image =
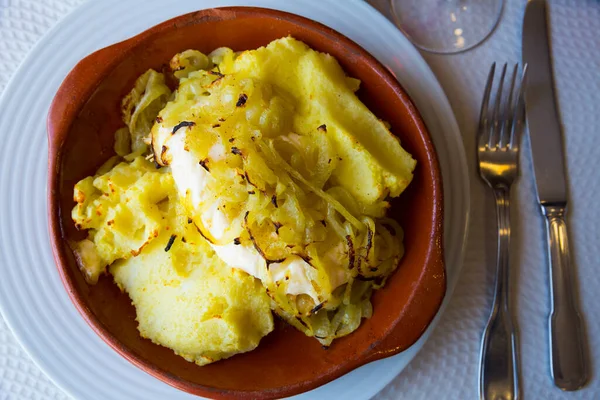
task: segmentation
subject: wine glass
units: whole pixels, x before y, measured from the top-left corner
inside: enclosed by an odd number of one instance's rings
[[[391,13],[398,28],[419,48],[430,52],[446,54],[462,52],[472,48],[482,42],[493,32],[501,17],[504,0],[389,0],[391,4]]]

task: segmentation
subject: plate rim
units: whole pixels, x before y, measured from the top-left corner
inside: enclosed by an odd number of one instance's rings
[[[409,361],[422,346],[443,313],[454,290],[464,262],[466,243],[468,232],[470,216],[470,183],[467,178],[462,191],[466,204],[463,205],[464,211],[464,222],[461,217],[463,236],[463,244],[458,252],[458,260],[453,267],[454,272],[452,278],[448,280],[448,285],[444,300],[434,319],[421,339],[410,348],[401,354],[407,353],[410,349],[415,350],[409,357]],[[83,14],[86,9],[93,2],[85,2],[76,7],[53,26],[44,35],[32,48],[16,70],[15,70],[0,99],[0,104],[4,104],[13,86],[18,84],[17,81],[20,74],[29,60],[34,57],[41,47],[47,44],[51,37],[66,26],[71,20]],[[16,335],[18,330],[13,323],[12,317],[7,312],[4,302],[0,301],[0,310],[8,326],[21,346],[28,354],[37,366],[58,386],[67,393],[71,392],[56,379],[53,372],[43,367],[42,356],[38,360],[39,355],[27,347],[21,335]],[[450,126],[448,131],[452,131],[456,139],[462,140],[456,119],[449,102],[439,82],[423,58],[418,53],[414,60],[427,70],[432,79],[430,84],[437,86],[442,95],[439,108],[443,108],[442,113],[450,117],[447,122]],[[369,8],[383,24],[388,24],[395,28],[392,23],[371,6],[359,0],[352,0],[348,2],[357,7]],[[459,149],[460,167],[462,173],[468,174],[467,161],[464,146],[460,145]],[[252,6],[256,6],[256,0],[243,2]],[[397,34],[404,40],[409,41],[398,30]],[[209,8],[199,3],[197,9]],[[275,7],[271,7],[276,9],[289,12],[288,10]],[[382,388],[378,388],[373,394],[377,392]],[[390,383],[386,382],[384,386]]]

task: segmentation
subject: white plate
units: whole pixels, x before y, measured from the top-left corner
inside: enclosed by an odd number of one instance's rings
[[[429,128],[439,154],[445,189],[445,238],[448,286],[444,307],[456,283],[463,259],[469,202],[466,158],[457,124],[445,94],[425,62],[404,36],[379,13],[360,0],[290,0],[181,0],[169,2],[169,6],[162,0],[106,0],[86,2],[68,16],[36,45],[8,85],[0,102],[0,131],[3,138],[0,153],[0,309],[10,327],[37,364],[64,390],[76,398],[97,399],[184,399],[194,398],[167,385],[134,367],[109,348],[87,325],[71,303],[61,283],[52,257],[47,230],[46,206],[47,146],[45,123],[49,105],[58,87],[71,68],[81,59],[93,51],[132,36],[164,20],[199,9],[230,5],[251,5],[278,9],[302,15],[330,26],[357,42],[392,70],[418,106]],[[298,398],[370,398],[390,382],[408,363],[422,346],[439,318],[439,313],[431,327],[415,345],[399,355],[370,364]]]

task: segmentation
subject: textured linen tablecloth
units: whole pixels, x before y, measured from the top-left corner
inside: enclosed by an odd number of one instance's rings
[[[581,391],[566,394],[553,386],[549,371],[547,320],[549,301],[543,222],[536,204],[531,162],[525,157],[522,164],[522,176],[514,192],[512,272],[514,277],[513,296],[520,341],[523,395],[525,399],[600,399],[600,380],[595,372],[600,355],[600,303],[597,296],[600,291],[599,265],[600,209],[593,201],[600,197],[600,180],[597,169],[600,158],[600,2],[593,0],[550,0],[554,64],[561,113],[564,126],[570,190],[570,233],[576,261],[582,310],[585,317],[592,370],[591,383]],[[403,373],[378,395],[376,399],[474,399],[478,397],[478,374],[480,337],[488,316],[492,298],[495,219],[491,196],[477,178],[474,160],[474,139],[480,101],[489,67],[492,62],[520,62],[521,30],[525,1],[507,0],[500,24],[490,38],[477,48],[462,54],[441,56],[428,54],[424,56],[443,86],[455,113],[463,136],[469,162],[472,204],[469,241],[460,280],[440,323],[425,346]],[[0,0],[0,93],[33,44],[63,16],[83,0]],[[68,399],[67,395],[57,388],[29,358],[0,317],[0,399]],[[388,0],[371,0],[385,15],[388,11]],[[524,139],[524,155],[528,155],[529,143]]]

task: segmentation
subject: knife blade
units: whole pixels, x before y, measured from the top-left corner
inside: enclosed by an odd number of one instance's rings
[[[584,351],[584,340],[582,322],[573,290],[574,275],[566,224],[567,186],[565,174],[562,133],[554,91],[551,56],[548,34],[546,4],[545,0],[528,0],[523,23],[522,50],[523,61],[528,67],[528,80],[525,93],[527,119],[538,199],[546,222],[550,284],[551,310],[549,319],[551,371],[556,386],[564,390],[577,390],[587,382],[588,373]]]
[[[562,137],[559,117],[555,99],[549,43],[547,33],[546,6],[545,1],[535,0],[528,2],[524,18],[522,50],[523,54],[523,62],[528,65],[529,75],[525,93],[527,117],[538,197],[541,204],[567,204],[567,194]]]

